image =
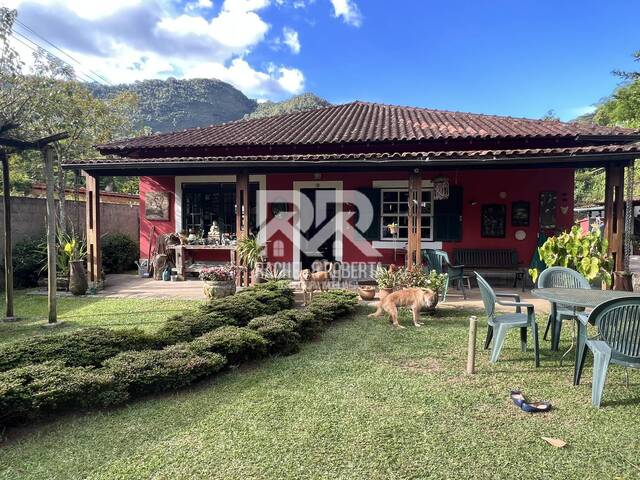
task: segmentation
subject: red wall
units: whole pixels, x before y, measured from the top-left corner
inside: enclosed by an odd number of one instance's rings
[[[139,238],[140,250],[140,258],[148,258],[149,252],[149,244],[152,228],[155,226],[153,242],[155,246],[157,235],[175,232],[175,214],[174,210],[175,204],[175,181],[173,176],[158,176],[156,177],[140,177],[140,181],[139,185],[140,191],[140,234]],[[147,220],[145,217],[145,192],[170,192],[169,221]]]
[[[512,248],[517,250],[521,263],[528,264],[534,251],[537,240],[539,212],[539,194],[544,191],[556,191],[558,200],[556,217],[559,230],[569,228],[573,222],[573,201],[574,173],[572,169],[522,170],[479,170],[467,171],[440,171],[426,172],[423,177],[428,180],[438,176],[447,176],[452,185],[461,185],[463,189],[463,234],[461,242],[445,243],[442,248],[452,253],[454,248]],[[142,258],[146,258],[148,249],[148,236],[152,224],[156,225],[156,233],[168,233],[174,231],[174,177],[140,177],[141,205],[141,228],[140,241]],[[267,190],[292,190],[294,181],[342,181],[344,190],[371,187],[374,180],[407,180],[408,173],[402,172],[375,172],[361,173],[323,173],[320,179],[314,179],[313,173],[280,173],[267,175]],[[507,233],[505,239],[490,239],[480,237],[480,223],[481,207],[483,203],[507,204]],[[171,193],[170,221],[149,221],[144,218],[144,195],[145,191],[167,191]],[[271,237],[268,253],[271,261],[291,261],[293,257],[293,247],[290,234],[279,232]],[[356,247],[345,240],[343,247],[343,262],[357,262],[361,261],[391,263],[395,260],[393,249],[382,250],[383,258],[365,257]],[[511,227],[511,202],[521,200],[530,202],[530,227]],[[282,240],[285,248],[284,257],[273,257],[273,245],[275,240]],[[526,239],[520,242],[514,238],[515,232],[520,229],[526,231]],[[404,257],[398,251],[398,262]],[[501,191],[506,194],[505,198],[500,198]]]

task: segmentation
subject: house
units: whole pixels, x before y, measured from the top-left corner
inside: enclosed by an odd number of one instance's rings
[[[140,256],[146,257],[150,232],[201,231],[205,236],[214,220],[223,233],[245,235],[253,230],[267,243],[269,261],[290,266],[294,275],[319,256],[348,265],[384,263],[420,263],[420,248],[441,248],[452,254],[460,248],[506,248],[515,250],[522,266],[530,262],[540,231],[549,234],[573,225],[574,169],[582,167],[605,167],[607,174],[606,208],[613,213],[606,233],[613,253],[622,261],[622,203],[624,168],[640,151],[640,132],[627,129],[396,106],[357,101],[314,110],[129,139],[96,146],[106,158],[68,162],[64,167],[82,169],[87,177],[88,202],[92,207],[88,224],[90,273],[99,271],[99,198],[95,187],[99,175],[140,175]],[[224,260],[225,251],[206,251],[206,258]]]

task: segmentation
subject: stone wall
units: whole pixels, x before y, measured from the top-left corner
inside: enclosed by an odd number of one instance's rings
[[[46,227],[45,221],[46,211],[46,202],[44,198],[19,197],[11,197],[12,240],[13,244],[25,238],[44,238]],[[106,204],[101,203],[101,229],[103,235],[109,233],[123,233],[138,243],[139,227],[139,205]],[[72,221],[77,232],[82,232],[84,237],[85,221],[85,202],[76,202],[67,200],[66,204],[68,218]],[[0,222],[4,222],[4,208],[0,201]],[[0,259],[3,258],[4,252],[3,242],[0,241]],[[1,232],[3,223],[0,223]]]

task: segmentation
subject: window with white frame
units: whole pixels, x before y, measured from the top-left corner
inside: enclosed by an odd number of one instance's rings
[[[381,189],[381,240],[404,240],[408,239],[408,201],[409,195],[407,189],[397,188]],[[433,240],[433,191],[430,189],[423,189],[422,193],[421,218],[421,236],[423,240]],[[395,223],[398,227],[397,233],[393,235],[386,226]]]

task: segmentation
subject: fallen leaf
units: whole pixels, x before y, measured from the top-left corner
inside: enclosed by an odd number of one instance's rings
[[[567,445],[565,441],[562,440],[557,438],[547,437],[541,437],[542,439],[551,445],[557,448],[563,448]]]

